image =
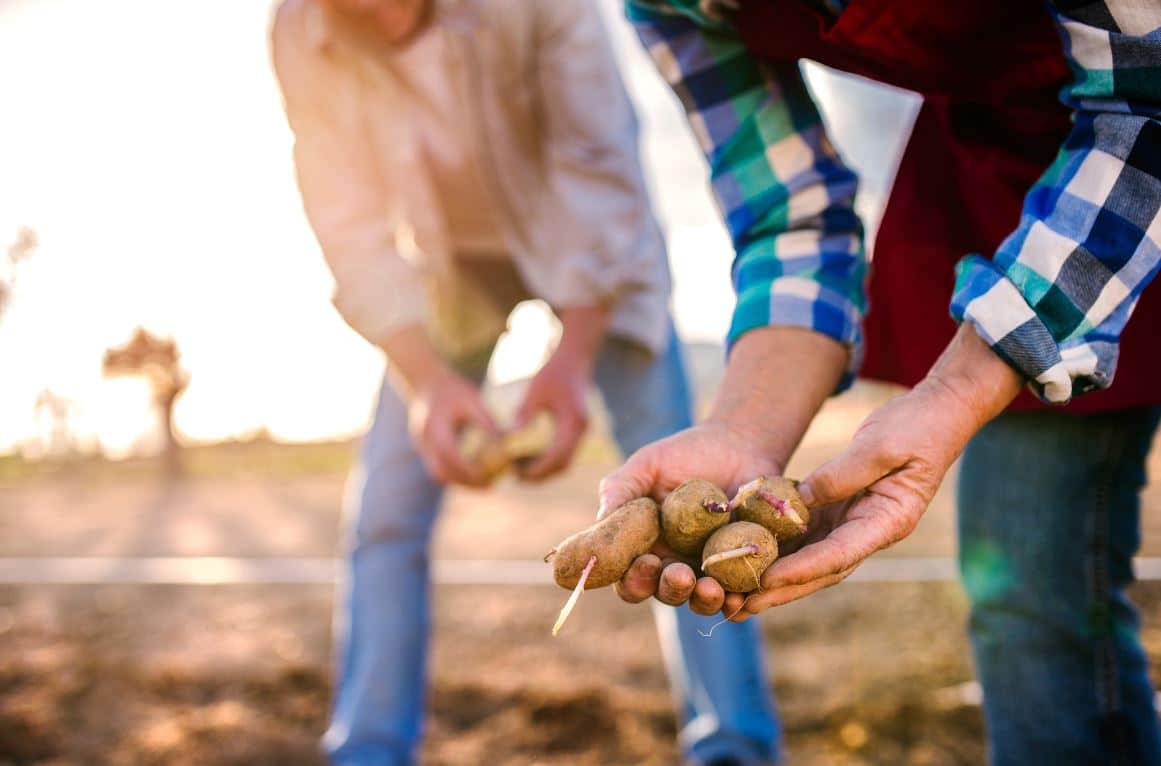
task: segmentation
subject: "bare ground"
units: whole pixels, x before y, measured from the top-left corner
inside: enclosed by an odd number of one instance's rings
[[[0,762],[19,764],[318,764],[317,744],[329,697],[328,650],[329,588],[288,586],[211,588],[107,587],[8,588],[0,593],[4,651],[0,658]],[[622,605],[606,592],[588,596],[561,638],[549,639],[547,627],[561,600],[553,588],[440,588],[437,594],[433,693],[425,762],[432,764],[675,764],[674,717],[647,610]],[[954,587],[943,585],[850,585],[772,615],[763,623],[794,764],[971,764],[981,760],[979,713],[948,691],[971,677],[959,631],[963,605]]]
[[[319,586],[25,586],[0,587],[0,764],[288,764],[322,764],[317,748],[329,699],[331,588]],[[551,587],[437,587],[432,690],[424,763],[433,765],[516,764],[676,764],[675,723],[648,610],[622,604],[606,591],[585,596],[561,638],[547,634],[564,593]],[[863,764],[967,765],[984,762],[982,724],[971,694],[963,597],[955,585],[848,583],[764,616],[770,670],[785,723],[790,763],[808,766]],[[188,477],[172,486],[156,480],[151,463],[26,466],[0,461],[0,556],[170,555],[329,556],[339,544],[338,503],[352,444],[291,448],[257,443],[193,450]],[[452,493],[438,530],[435,555],[440,558],[530,558],[591,519],[595,482],[615,461],[602,441],[592,440],[579,467],[565,479],[534,488],[505,482],[493,493]],[[835,451],[881,393],[862,390],[829,404],[794,463],[797,475]],[[955,546],[950,500],[953,476],[913,537],[888,553],[900,556],[952,556]],[[1138,585],[1147,651],[1161,659],[1161,583]],[[1161,487],[1153,482],[1146,491],[1144,554],[1161,554]]]

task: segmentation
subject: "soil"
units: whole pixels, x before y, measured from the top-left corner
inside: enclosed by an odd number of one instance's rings
[[[0,586],[0,765],[322,765],[319,747],[329,705],[331,587],[278,585],[164,586],[153,585],[49,586]],[[423,762],[432,766],[678,764],[674,716],[648,607],[624,605],[608,590],[587,593],[556,640],[548,632],[566,594],[553,586],[439,586],[435,593],[431,696]],[[983,730],[963,627],[966,617],[963,595],[955,583],[848,583],[763,615],[769,669],[784,722],[789,762],[798,766],[877,764],[934,766],[984,763]],[[0,466],[0,556],[331,556],[340,545],[339,501],[353,444],[296,447],[256,444],[200,448],[189,452],[186,478],[166,484],[150,463]],[[594,487],[616,458],[600,438],[589,440],[580,464],[565,479],[529,488],[504,480],[493,493],[452,492],[433,547],[436,558],[538,558],[549,546],[592,519]],[[880,394],[861,389],[828,405],[796,459],[791,476],[834,453]],[[955,548],[950,500],[953,474],[913,536],[881,556],[950,556]],[[1161,582],[1136,585],[1146,648],[1155,665],[1161,657]],[[1161,484],[1146,488],[1142,554],[1157,556],[1161,544]]]
[[[57,586],[0,590],[0,764],[322,764],[316,743],[324,727],[330,691],[328,626],[331,592],[327,587]],[[648,610],[622,604],[606,591],[587,594],[561,638],[551,639],[547,630],[562,598],[557,589],[533,586],[494,589],[475,586],[437,589],[432,694],[425,764],[677,764],[674,717]],[[771,668],[794,764],[975,764],[983,759],[978,709],[957,698],[955,692],[971,675],[958,625],[963,620],[963,603],[954,585],[850,585],[786,608],[763,621]]]

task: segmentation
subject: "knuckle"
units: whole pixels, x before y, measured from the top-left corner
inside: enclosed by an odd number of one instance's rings
[[[891,542],[896,542],[908,536],[915,530],[918,525],[918,518],[905,514],[901,514],[896,523],[894,531],[894,538]]]
[[[884,437],[878,437],[873,444],[874,453],[877,457],[880,467],[891,470],[907,462],[909,456],[907,452],[897,440]]]
[[[639,603],[648,597],[649,593],[643,593],[640,589],[636,589],[631,586],[624,583],[616,583],[615,590],[618,596],[624,601],[631,604],[635,604]]]
[[[836,576],[843,572],[856,566],[861,558],[856,550],[849,544],[845,542],[837,542],[835,548],[835,561],[833,566],[827,574],[827,577]]]
[[[810,484],[816,498],[823,498],[830,499],[834,497],[838,491],[838,472],[835,467],[828,463],[817,469],[810,477]]]
[[[855,565],[837,574],[832,584],[836,584],[845,580],[851,576],[857,569],[859,565]]]

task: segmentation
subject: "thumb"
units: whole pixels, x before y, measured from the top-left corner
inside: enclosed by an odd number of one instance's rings
[[[478,390],[474,390],[472,395],[466,397],[462,400],[460,413],[461,425],[465,422],[473,424],[483,429],[489,436],[494,437],[498,435],[499,431],[494,418],[492,414],[484,401],[483,397]]]
[[[638,451],[621,468],[602,479],[599,489],[599,508],[597,514],[598,519],[602,518],[605,514],[632,500],[650,495],[656,480],[656,466],[649,454]]]
[[[519,405],[514,415],[512,423],[513,428],[519,428],[529,423],[540,410],[550,409],[551,402],[545,401],[535,378],[529,384],[522,397]]]
[[[905,461],[896,458],[893,451],[887,448],[876,438],[856,438],[845,450],[813,471],[801,481],[798,488],[803,501],[811,508],[839,502],[865,489],[896,469]]]
[[[548,408],[540,404],[537,400],[529,398],[525,398],[516,411],[512,421],[512,429],[518,429],[526,425],[533,420],[534,416],[539,412]]]

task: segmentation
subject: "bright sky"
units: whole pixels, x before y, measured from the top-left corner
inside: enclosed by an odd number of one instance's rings
[[[365,427],[382,371],[382,356],[348,329],[329,304],[331,280],[303,216],[292,176],[289,136],[268,62],[266,33],[271,2],[143,0],[0,0],[0,246],[6,247],[22,225],[36,229],[41,248],[22,270],[14,302],[0,326],[0,454],[37,439],[34,401],[46,387],[74,402],[74,428],[82,440],[117,456],[131,450],[152,427],[146,392],[140,382],[102,380],[99,361],[107,346],[123,343],[137,324],[176,337],[192,380],[176,411],[178,429],[190,440],[212,440],[243,436],[264,428],[281,440],[307,440],[352,435]],[[602,0],[630,90],[641,112],[646,164],[656,207],[667,231],[676,284],[675,303],[679,329],[689,339],[721,339],[732,303],[728,280],[729,246],[706,191],[704,167],[673,99],[616,13],[616,0]],[[872,210],[886,187],[891,155],[913,111],[913,100],[883,96],[863,84],[817,71],[811,81],[820,99],[837,107],[829,115],[835,140],[865,172],[863,208]],[[513,336],[500,350],[492,374],[503,380],[527,374],[553,330],[545,314],[533,308],[520,312]],[[878,121],[856,123],[849,115],[854,101]]]

